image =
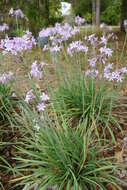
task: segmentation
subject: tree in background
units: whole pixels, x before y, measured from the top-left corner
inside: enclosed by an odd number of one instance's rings
[[[61,22],[63,18],[62,17],[60,10],[61,6],[61,2],[62,0],[0,0],[0,20],[1,24],[4,22],[10,23],[10,27],[14,27],[14,26],[11,19],[9,18],[8,13],[11,7],[15,8],[13,9],[18,9],[18,8],[22,9],[22,10],[29,20],[28,25],[29,29],[36,34],[37,34],[40,29],[40,28],[50,26],[48,25],[53,25],[57,22]],[[72,8],[75,15],[78,15],[84,17],[88,22],[89,23],[97,24],[99,27],[100,21],[110,25],[115,25],[119,24],[121,19],[121,30],[124,31],[124,20],[127,19],[127,0],[63,0],[67,2],[72,3]],[[25,24],[22,25],[25,26]]]
[[[108,2],[107,3],[106,7],[103,3],[101,6],[102,6],[101,21],[106,23],[110,25],[118,25],[120,23],[121,11],[121,0],[108,0],[104,3]]]
[[[1,23],[5,22],[9,23],[9,21],[11,26],[12,24],[10,17],[9,19],[8,13],[11,7],[12,7],[15,9],[21,9],[29,20],[29,22],[28,26],[31,31],[35,33],[33,34],[37,34],[40,29],[40,28],[55,24],[55,22],[60,21],[62,20],[62,16],[60,12],[61,2],[60,0],[0,0],[0,13]]]
[[[99,16],[99,13],[101,22],[103,22],[110,25],[116,25],[120,22],[121,10],[121,1],[123,0],[66,0],[66,2],[68,2],[72,3],[72,7],[75,14],[76,15],[80,14],[79,15],[86,18],[86,20],[90,23],[94,23],[95,25],[95,19],[97,20],[95,13],[98,12],[97,14]],[[100,6],[100,14],[99,12],[99,5]],[[98,21],[99,21],[99,17],[98,17]]]

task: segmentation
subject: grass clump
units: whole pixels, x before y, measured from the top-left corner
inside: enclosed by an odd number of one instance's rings
[[[121,99],[123,99],[122,95],[119,93],[117,89],[114,90],[112,86],[105,82],[103,78],[99,79],[99,78],[86,77],[84,73],[80,70],[79,66],[77,66],[73,65],[73,67],[69,65],[66,68],[61,66],[58,66],[56,70],[57,82],[57,86],[54,90],[54,86],[50,91],[52,97],[51,100],[52,101],[56,111],[58,114],[61,113],[72,122],[73,126],[75,126],[79,121],[82,122],[83,120],[87,120],[88,124],[95,127],[98,136],[99,132],[105,136],[105,130],[108,130],[108,132],[112,138],[115,143],[115,137],[113,132],[113,128],[122,130],[121,129],[120,125],[117,118],[118,112],[115,115],[115,111],[118,107],[120,111],[120,108],[126,107],[126,104],[119,103]]]
[[[9,117],[12,113],[14,108],[16,108],[17,102],[16,102],[14,97],[12,95],[11,86],[5,85],[4,86],[1,82],[0,85],[0,124],[4,124],[4,123],[8,122]]]
[[[61,127],[56,121],[56,124],[52,123],[51,121],[47,122],[47,125],[40,125],[40,131],[34,136],[28,138],[24,137],[21,147],[18,147],[19,157],[16,157],[17,165],[14,169],[18,176],[16,179],[12,180],[14,182],[18,182],[18,186],[22,185],[26,187],[29,186],[29,189],[36,186],[37,190],[46,189],[49,187],[56,185],[58,189],[76,189],[74,190],[83,189],[96,190],[97,188],[101,190],[105,190],[107,185],[111,184],[113,186],[117,189],[120,189],[119,184],[120,180],[115,177],[114,173],[118,168],[112,164],[112,158],[104,158],[103,155],[104,147],[100,147],[98,142],[93,140],[95,138],[91,137],[91,131],[85,131],[83,125],[85,124],[78,125],[76,131],[73,129],[63,120]]]

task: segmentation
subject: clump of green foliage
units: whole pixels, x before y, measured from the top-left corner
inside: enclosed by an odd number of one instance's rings
[[[65,120],[62,119],[61,125],[58,121],[54,122],[46,118],[44,124],[42,121],[40,124],[40,131],[35,133],[33,131],[29,137],[24,136],[21,145],[18,149],[18,155],[21,155],[15,158],[17,161],[17,165],[13,171],[17,173],[17,177],[11,182],[18,182],[18,188],[19,185],[31,188],[36,186],[37,190],[46,189],[49,187],[56,185],[58,189],[71,189],[71,188],[76,190],[81,189],[81,190],[85,189],[94,190],[98,188],[104,190],[108,184],[112,184],[112,185],[120,190],[119,183],[120,180],[115,177],[114,173],[117,169],[116,165],[112,165],[112,158],[103,158],[103,152],[105,148],[100,147],[98,142],[91,136],[91,130],[86,131],[84,128],[85,124],[81,124],[77,126],[76,130],[72,129]],[[27,124],[25,122],[24,126]],[[30,131],[30,129],[26,128]],[[28,112],[27,115],[28,118]]]
[[[0,85],[0,125],[2,125],[4,123],[8,122],[9,116],[12,114],[13,110],[16,106],[16,102],[14,98],[12,96],[11,90],[11,86],[5,85],[4,86],[1,82]]]
[[[58,64],[56,68],[57,82],[57,88],[51,88],[50,92],[52,97],[51,100],[53,102],[55,109],[58,114],[58,116],[61,112],[70,122],[71,120],[75,127],[75,124],[77,120],[81,122],[84,120],[87,120],[88,125],[93,125],[97,132],[98,137],[100,135],[98,134],[101,128],[101,135],[102,133],[104,138],[105,136],[105,130],[108,131],[112,138],[115,143],[115,138],[113,132],[113,128],[116,128],[121,129],[120,125],[117,118],[117,114],[114,114],[116,108],[118,107],[119,109],[123,107],[127,106],[123,104],[120,105],[119,100],[123,98],[118,92],[117,90],[114,91],[110,85],[105,82],[103,78],[101,79],[97,79],[89,77],[85,77],[85,74],[80,70],[79,66],[72,65],[74,66],[69,65],[65,68],[61,66],[60,67],[60,63],[58,67]]]

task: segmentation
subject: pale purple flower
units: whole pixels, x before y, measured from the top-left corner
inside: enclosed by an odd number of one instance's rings
[[[33,100],[35,97],[33,93],[33,90],[32,89],[28,91],[25,98],[25,102],[27,102],[29,104],[31,100]]]
[[[125,67],[124,67],[120,69],[118,69],[114,71],[112,71],[113,69],[112,65],[114,64],[108,64],[104,69],[104,78],[105,78],[109,81],[111,81],[122,82],[124,78],[124,75],[127,74],[127,68]]]
[[[105,47],[101,47],[100,49],[100,53],[103,54],[107,55],[108,57],[112,56],[113,51],[109,48],[108,49],[105,45]]]
[[[89,62],[91,67],[95,67],[97,59],[96,61],[96,58],[92,58],[94,59],[90,59]]]
[[[40,97],[41,101],[43,101],[44,102],[49,100],[49,96],[43,92],[41,96]]]
[[[49,37],[55,34],[55,31],[53,27],[49,27],[51,28],[42,29],[39,33],[39,37]]]
[[[87,53],[88,51],[88,46],[84,45],[82,41],[75,41],[71,43],[70,43],[68,48],[67,49],[68,54],[71,56],[73,56],[73,53],[76,52],[82,52]]]
[[[3,85],[4,84],[9,80],[9,81],[14,79],[14,76],[12,72],[10,70],[8,73],[4,73],[1,75],[0,76],[0,81]]]
[[[104,78],[105,78],[109,80],[109,79],[111,75],[112,65],[114,64],[109,63],[106,67],[105,65],[104,72]]]
[[[19,18],[24,18],[25,16],[22,11],[21,9],[14,10],[12,7],[9,12],[9,16],[13,16],[11,17],[15,16]]]
[[[8,74],[4,73],[0,76],[0,82],[3,84],[5,84],[7,80],[7,75]]]
[[[101,38],[101,39],[100,43],[106,45],[107,44],[107,40],[105,36],[103,35]]]
[[[40,64],[40,69],[44,69],[42,68],[44,67],[46,63],[43,61],[41,61]]]
[[[24,18],[24,15],[21,9],[17,9],[16,11],[15,9],[15,16],[18,17]]]
[[[74,26],[74,27],[71,31],[72,36],[80,32],[80,29],[78,27]]]
[[[32,35],[30,35],[30,32],[29,34],[27,30],[26,34],[21,37],[15,37],[11,39],[7,36],[6,37],[6,38],[1,40],[1,42],[0,46],[4,51],[5,52],[10,52],[15,55],[20,52],[27,50],[31,50],[34,45],[36,45],[36,42]]]
[[[122,74],[127,74],[127,67],[124,67],[119,70]]]
[[[80,17],[81,16],[76,16],[75,19],[75,24],[80,25],[84,24],[86,21],[85,19]]]
[[[7,77],[8,80],[13,80],[14,79],[14,75],[12,71],[9,71]]]
[[[60,51],[62,48],[62,46],[60,46],[56,45],[56,46],[50,48],[50,52],[60,52]]]
[[[117,80],[115,81],[119,82],[122,82],[123,80],[123,75],[121,75],[120,71],[114,71],[113,73],[112,71],[110,78],[109,76],[109,81]]]
[[[62,42],[65,42],[66,41],[80,31],[80,29],[79,28],[75,26],[73,27],[69,24],[68,23],[64,23],[63,25],[59,23],[57,23],[56,22],[55,27],[45,28],[47,29],[42,29],[39,33],[39,37],[48,37],[49,41],[49,44],[48,44],[44,46],[43,51],[49,50],[50,48],[50,51],[54,51],[56,52],[60,51],[60,50],[62,47]],[[51,44],[51,48],[50,46]]]
[[[39,70],[39,64],[38,66],[37,61],[34,61],[36,62],[32,63],[30,74],[31,76],[39,79],[42,79],[42,71]]]
[[[92,34],[88,36],[87,37],[86,35],[84,39],[89,42],[92,44],[90,45],[95,45],[97,43],[98,39],[95,35],[96,34]]]
[[[37,109],[39,112],[40,112],[45,110],[46,106],[43,102],[39,103],[38,102]]]
[[[111,70],[112,68],[113,63],[109,63],[106,67],[105,65],[104,71]]]

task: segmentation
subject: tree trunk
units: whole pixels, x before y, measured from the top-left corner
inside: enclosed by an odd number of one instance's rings
[[[96,23],[96,0],[92,0],[92,24],[95,25]]]
[[[40,0],[37,0],[37,5],[38,13],[38,17],[39,27],[40,25]]]
[[[49,8],[49,0],[45,0],[45,15],[46,21],[45,25],[48,26],[49,24],[49,13],[50,15]]]
[[[99,26],[100,26],[100,0],[96,0],[96,25]]]
[[[122,0],[121,13],[121,31],[125,31],[124,22],[125,19],[126,21],[127,17],[127,0]]]

